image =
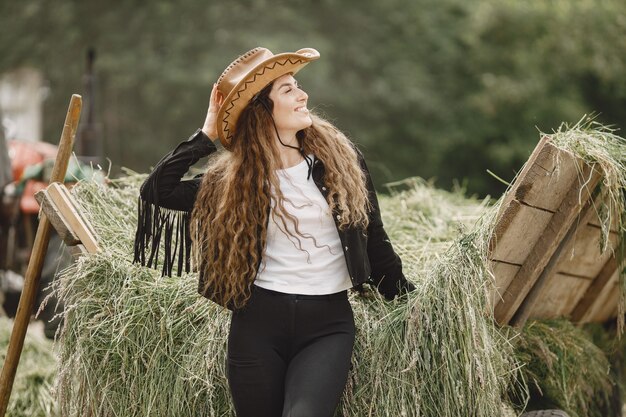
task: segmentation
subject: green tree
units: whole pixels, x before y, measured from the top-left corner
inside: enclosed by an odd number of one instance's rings
[[[239,54],[260,44],[276,51],[295,50],[308,45],[320,50],[322,58],[297,76],[309,95],[311,105],[331,119],[363,148],[377,184],[414,175],[438,178],[438,186],[449,187],[454,179],[466,179],[469,192],[499,196],[505,186],[486,173],[487,168],[510,181],[539,139],[538,129],[549,132],[564,121],[573,122],[594,111],[604,123],[622,126],[626,100],[626,37],[626,3],[616,0],[530,0],[522,2],[511,0],[389,0],[382,2],[371,0],[298,0],[282,4],[263,0],[234,0],[226,2],[116,0],[108,3],[71,0],[28,0],[0,3],[0,72],[25,64],[40,68],[48,81],[51,94],[45,104],[45,139],[57,142],[70,94],[81,91],[86,48],[96,47],[98,84],[96,108],[105,142],[105,154],[118,166],[144,171],[203,122],[211,85],[225,66]]]

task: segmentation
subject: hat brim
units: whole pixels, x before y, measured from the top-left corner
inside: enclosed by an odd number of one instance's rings
[[[239,115],[248,104],[252,97],[277,78],[288,73],[295,74],[310,62],[318,59],[320,55],[315,49],[306,48],[293,53],[284,53],[275,55],[259,64],[235,85],[225,99],[217,113],[218,133],[221,144],[228,150],[230,147]]]

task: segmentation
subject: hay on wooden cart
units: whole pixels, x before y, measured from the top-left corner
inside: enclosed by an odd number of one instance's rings
[[[357,327],[353,366],[340,408],[340,416],[499,416],[511,393],[517,398],[526,398],[526,383],[519,369],[528,364],[516,356],[514,339],[525,336],[495,326],[489,301],[494,287],[487,257],[487,245],[500,201],[495,204],[436,189],[422,180],[412,179],[407,189],[381,199],[384,220],[394,246],[403,260],[406,276],[418,287],[414,293],[389,303],[372,291],[368,297],[350,295]],[[86,256],[61,275],[55,290],[65,305],[65,325],[59,341],[60,356],[57,395],[63,416],[89,415],[96,416],[210,416],[233,415],[224,370],[229,313],[198,295],[195,274],[163,279],[158,272],[131,264],[138,187],[145,176],[132,173],[107,187],[85,181],[74,188],[75,195],[100,236],[102,254]],[[602,224],[609,224],[617,209],[624,207],[625,161],[624,140],[597,126],[579,124],[569,131],[565,128],[554,134],[556,145],[597,162],[612,173],[605,183],[614,198],[604,214]],[[566,387],[577,392],[567,394],[557,385],[557,395],[576,397],[585,393],[583,387]],[[612,150],[607,155],[599,151],[608,143]],[[624,231],[622,216],[619,230]]]
[[[224,367],[229,312],[197,295],[197,277],[193,274],[170,278],[161,277],[158,271],[130,264],[137,189],[144,176],[131,175],[113,182],[107,189],[95,183],[84,182],[73,190],[98,233],[103,253],[84,257],[60,276],[56,292],[65,304],[65,325],[59,341],[61,366],[58,381],[58,394],[63,415],[69,416],[88,413],[99,416],[120,414],[123,409],[126,416],[161,415],[232,415]],[[385,219],[396,248],[404,260],[407,275],[419,288],[405,299],[387,302],[372,291],[369,298],[350,295],[357,324],[357,337],[350,380],[341,407],[342,415],[430,415],[438,409],[447,415],[485,415],[500,411],[503,396],[518,365],[511,362],[511,345],[494,326],[486,310],[488,272],[484,267],[484,239],[479,241],[480,234],[472,233],[459,240],[462,224],[467,228],[486,212],[487,202],[463,198],[460,194],[441,191],[420,180],[415,180],[408,190],[382,200]],[[425,204],[432,204],[429,215]]]

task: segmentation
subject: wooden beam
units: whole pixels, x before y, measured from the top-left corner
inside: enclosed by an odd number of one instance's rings
[[[599,298],[600,294],[609,283],[617,268],[617,262],[615,257],[613,255],[605,264],[601,271],[592,283],[574,309],[571,315],[571,320],[574,322],[581,322],[585,316],[592,308],[594,304]]]

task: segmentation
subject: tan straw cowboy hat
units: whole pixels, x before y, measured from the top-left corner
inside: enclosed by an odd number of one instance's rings
[[[229,65],[222,73],[217,82],[218,91],[223,94],[224,100],[218,111],[217,118],[217,127],[220,143],[229,150],[237,121],[241,113],[256,93],[260,91],[271,82],[277,78],[288,73],[295,74],[308,63],[319,58],[319,52],[312,48],[304,48],[292,53],[283,53],[275,55],[267,49],[262,47],[257,47],[243,54]]]

